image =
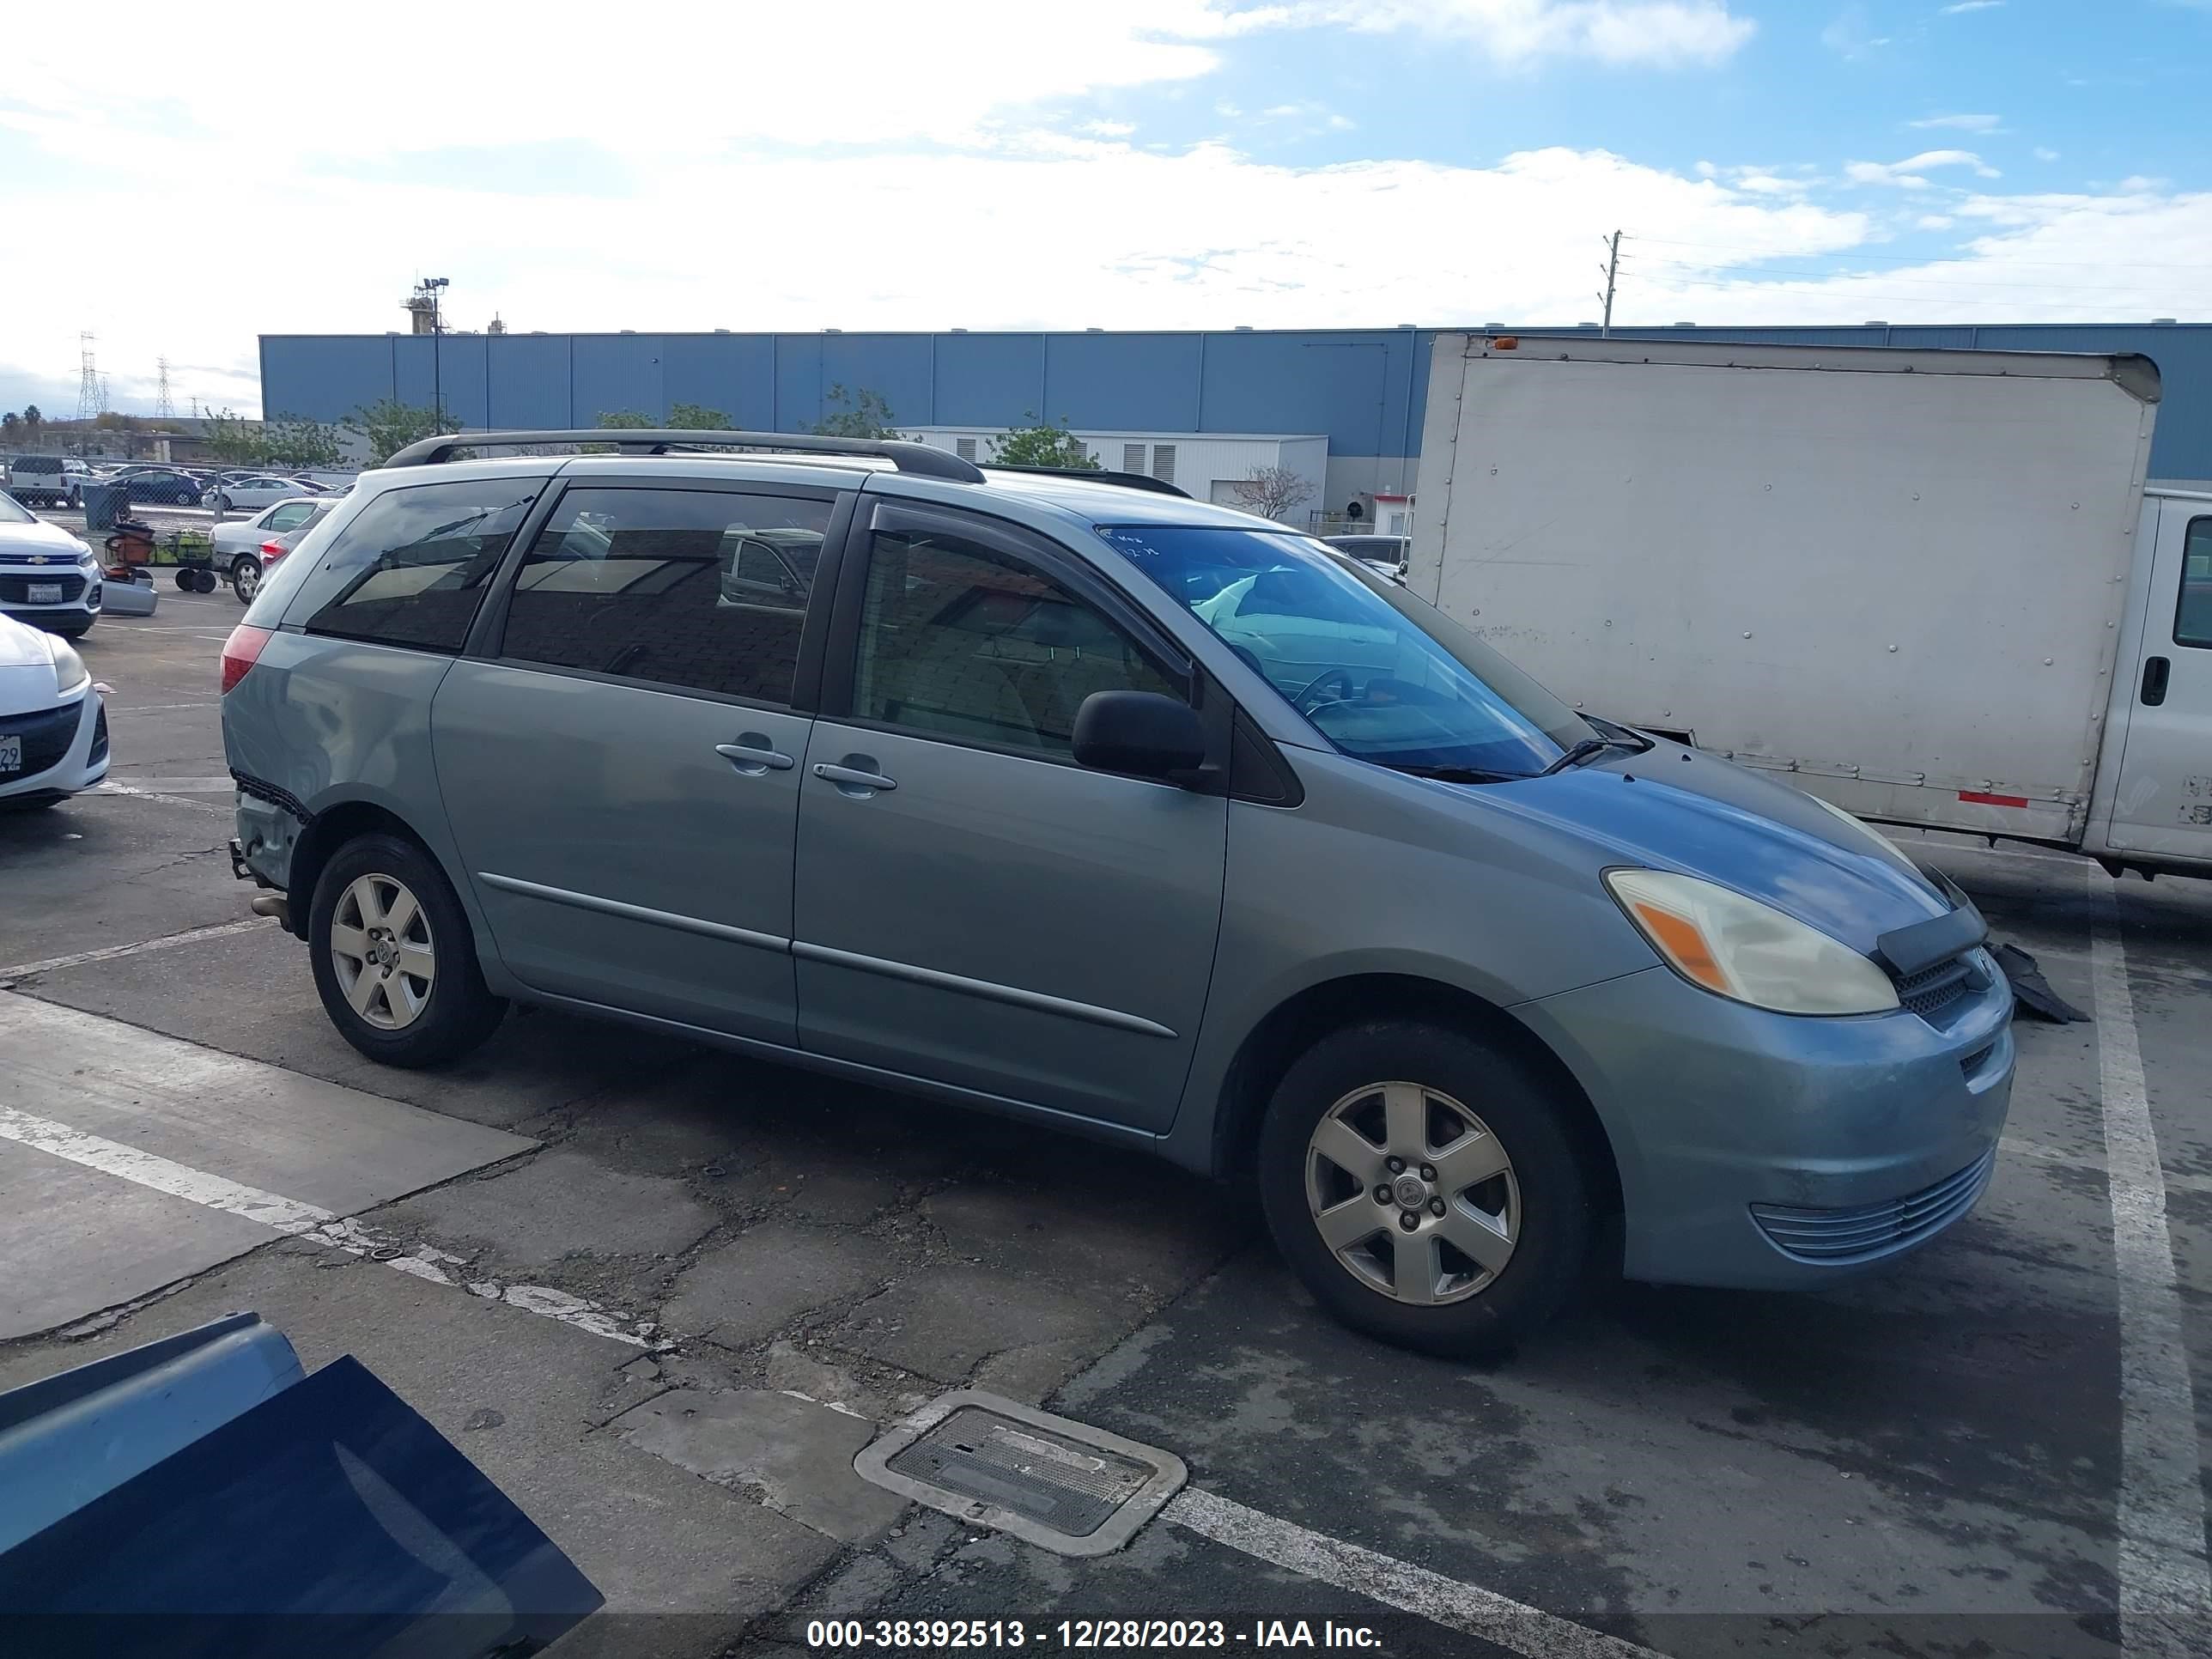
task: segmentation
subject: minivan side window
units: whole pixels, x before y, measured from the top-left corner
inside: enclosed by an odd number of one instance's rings
[[[389,489],[372,500],[326,544],[313,572],[304,580],[287,617],[301,618],[307,632],[426,650],[458,653],[465,639],[487,584],[541,487],[543,479],[462,479]]]
[[[878,532],[873,535],[856,662],[854,713],[861,719],[951,738],[1068,757],[1076,714],[1086,696],[1102,690],[1137,690],[1181,697],[1183,692],[1115,623],[1031,566],[956,535]]]
[[[2190,521],[2185,539],[2173,636],[2176,645],[2201,648],[2212,648],[2212,517],[2201,517]]]
[[[777,704],[789,703],[816,566],[832,507],[829,500],[721,491],[606,487],[568,490],[516,572],[501,653],[505,659]]]

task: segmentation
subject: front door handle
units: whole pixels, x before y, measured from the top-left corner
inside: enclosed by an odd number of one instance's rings
[[[2163,704],[2166,697],[2169,686],[2171,663],[2166,656],[2154,656],[2145,660],[2139,698],[2144,705],[2156,707]]]
[[[890,791],[896,788],[896,781],[873,770],[876,764],[873,757],[863,755],[848,755],[841,763],[815,763],[811,769],[815,776],[833,784],[842,793],[854,799],[866,799],[879,791]]]
[[[729,761],[738,772],[744,775],[758,776],[771,771],[783,771],[792,769],[796,763],[793,757],[775,750],[767,736],[756,732],[743,732],[736,743],[715,744],[715,751]]]

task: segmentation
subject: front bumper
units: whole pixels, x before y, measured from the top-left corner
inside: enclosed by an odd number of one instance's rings
[[[0,774],[0,800],[71,794],[98,784],[108,771],[109,754],[103,702],[98,692],[88,689],[76,702],[29,714],[0,716],[0,732],[21,736],[26,762],[21,770]]]
[[[2008,1109],[2014,1061],[2009,988],[2002,978],[1929,1021],[1909,1012],[1833,1019],[1771,1014],[1711,995],[1657,967],[1513,1009],[1577,1075],[1613,1144],[1623,1191],[1624,1270],[1632,1279],[1741,1288],[1802,1288],[1832,1283],[1924,1244],[1964,1217],[1982,1193]]]

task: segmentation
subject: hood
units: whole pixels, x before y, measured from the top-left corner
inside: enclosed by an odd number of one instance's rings
[[[4,615],[0,615],[0,670],[35,669],[50,673],[53,659],[49,641],[50,636],[40,629],[18,622]]]
[[[1674,871],[1709,879],[1771,905],[1869,955],[1880,934],[1950,912],[1953,903],[1901,854],[1859,836],[1796,788],[1713,757],[1662,741],[1647,753],[1621,756],[1548,777],[1480,787],[1482,798],[1602,848],[1607,863]]]
[[[0,523],[0,561],[15,562],[42,554],[64,562],[71,562],[89,550],[88,544],[65,531],[42,520],[33,524]]]

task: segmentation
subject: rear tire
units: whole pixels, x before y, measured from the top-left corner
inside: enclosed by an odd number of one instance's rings
[[[241,604],[250,605],[258,593],[262,574],[260,564],[249,556],[241,556],[232,565],[230,574],[230,582],[234,593]]]
[[[482,976],[467,917],[441,869],[419,845],[396,836],[378,832],[349,841],[326,864],[316,885],[309,916],[309,945],[316,987],[327,1014],[342,1036],[363,1054],[383,1064],[410,1069],[450,1061],[481,1045],[499,1025],[507,1005],[488,991]]]
[[[1347,1027],[1322,1038],[1290,1066],[1261,1127],[1257,1177],[1269,1228],[1289,1265],[1322,1305],[1345,1324],[1396,1346],[1459,1358],[1498,1353],[1547,1321],[1584,1282],[1599,1223],[1589,1174],[1551,1085],[1506,1050],[1467,1031],[1417,1022],[1376,1020]]]

